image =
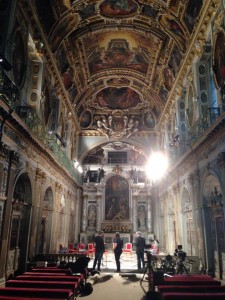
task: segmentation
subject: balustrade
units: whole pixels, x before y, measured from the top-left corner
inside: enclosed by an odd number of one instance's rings
[[[45,125],[39,118],[35,111],[31,107],[27,106],[19,106],[19,91],[12,81],[7,77],[1,67],[0,69],[0,95],[1,99],[11,107],[18,115],[29,128],[38,138],[38,139],[42,141],[47,148],[50,149],[54,156],[57,160],[70,174],[74,178],[79,182],[81,181],[81,177],[78,171],[74,167],[73,163],[67,156],[65,152],[57,142],[55,136],[52,134],[50,134],[48,129]]]

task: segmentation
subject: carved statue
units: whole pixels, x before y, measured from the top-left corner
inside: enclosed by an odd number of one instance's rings
[[[145,207],[144,205],[140,205],[138,209],[138,217],[139,225],[139,229],[146,229],[146,212]]]
[[[95,227],[96,219],[96,209],[95,205],[90,205],[88,211],[88,224],[90,228],[91,226],[91,228]]]

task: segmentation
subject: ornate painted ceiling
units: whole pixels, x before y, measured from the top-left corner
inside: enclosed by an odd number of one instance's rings
[[[65,89],[76,113],[82,135],[103,135],[110,139],[127,139],[142,132],[154,132],[169,100],[184,60],[196,35],[196,30],[206,6],[209,6],[210,1],[206,1],[208,5],[201,0],[154,0],[106,0],[102,1],[90,0],[55,0],[53,1],[36,1],[37,11],[58,66]]]

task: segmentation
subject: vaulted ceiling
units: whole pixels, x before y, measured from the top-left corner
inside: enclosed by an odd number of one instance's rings
[[[172,95],[180,73],[180,69],[190,53],[193,42],[197,37],[197,27],[210,5],[210,1],[184,0],[122,0],[77,0],[73,1],[65,0],[44,1],[36,1],[36,9],[58,67],[64,87],[76,114],[82,135],[105,135],[108,139],[113,138],[118,140],[142,133],[154,132],[157,128],[157,124],[161,120]]]

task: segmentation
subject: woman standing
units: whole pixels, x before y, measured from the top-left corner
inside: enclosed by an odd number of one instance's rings
[[[120,236],[119,232],[116,232],[115,237],[113,250],[114,252],[117,269],[117,272],[120,272],[120,257],[122,253],[123,244],[123,240],[120,237]]]

